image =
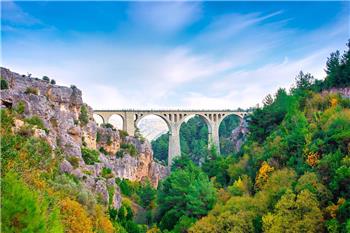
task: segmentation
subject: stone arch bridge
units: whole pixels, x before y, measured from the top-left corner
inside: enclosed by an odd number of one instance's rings
[[[174,157],[180,155],[181,151],[180,146],[180,136],[179,136],[181,124],[188,119],[189,116],[197,115],[203,118],[207,125],[208,129],[208,145],[210,148],[213,144],[218,150],[220,149],[219,138],[219,127],[224,118],[230,115],[235,115],[242,118],[248,113],[243,111],[223,110],[94,110],[94,114],[98,115],[102,118],[104,123],[108,123],[109,118],[113,115],[119,115],[123,120],[123,130],[127,132],[131,136],[135,135],[136,126],[143,117],[151,115],[155,115],[161,117],[167,124],[169,131],[169,140],[168,165],[170,166]]]

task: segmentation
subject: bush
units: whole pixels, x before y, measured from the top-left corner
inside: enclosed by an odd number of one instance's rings
[[[125,137],[128,136],[129,136],[127,132],[123,130],[119,130],[120,137],[123,139],[127,138]]]
[[[56,82],[53,78],[50,82],[50,84],[55,85],[56,83]]]
[[[44,130],[46,129],[42,119],[40,117],[36,116],[33,116],[29,118],[24,119],[26,120],[24,121],[28,123],[28,124],[37,126],[40,129],[44,129]]]
[[[23,101],[19,101],[15,107],[14,110],[16,112],[19,114],[23,114],[25,110],[25,103]]]
[[[38,95],[39,92],[37,88],[31,87],[27,87],[24,93],[27,94],[31,94]]]
[[[102,169],[101,176],[107,179],[111,178],[113,177],[112,170],[109,168],[103,167]]]
[[[5,79],[1,78],[0,79],[1,90],[9,89],[8,88],[8,83]]]
[[[103,148],[105,147],[100,147],[99,150],[100,152],[106,155],[109,153]]]
[[[92,222],[83,206],[77,202],[68,198],[67,198],[63,200],[62,200],[60,205],[61,207],[61,211],[63,215],[63,222],[66,228],[66,232],[81,232],[88,233],[93,232],[93,229]]]
[[[54,232],[63,232],[63,228],[60,222],[59,210],[49,204],[45,197],[39,197],[39,195],[36,191],[32,190],[14,173],[9,173],[2,179],[1,202],[1,228],[3,232],[35,232],[39,233]]]
[[[99,162],[99,153],[98,151],[89,149],[85,147],[82,147],[81,149],[82,155],[84,162],[88,165],[92,165],[97,162]]]
[[[46,76],[44,76],[43,75],[42,80],[46,82],[50,82],[50,78]]]
[[[67,160],[73,167],[74,168],[80,167],[79,166],[79,158],[72,156],[70,157],[68,157]]]
[[[116,158],[123,158],[124,156],[124,150],[120,150],[116,152]]]
[[[72,89],[76,89],[78,88],[74,85],[71,85],[70,88]]]
[[[102,124],[101,127],[114,129],[114,126],[112,124],[108,123],[104,124]]]
[[[121,145],[121,149],[128,153],[132,156],[138,155],[137,154],[138,152],[136,148],[133,144],[129,143],[122,143]]]
[[[80,119],[81,125],[85,125],[87,124],[89,120],[87,107],[84,105],[83,104],[80,110],[79,121]]]

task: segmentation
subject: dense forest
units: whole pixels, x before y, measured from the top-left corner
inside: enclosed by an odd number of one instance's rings
[[[147,181],[142,183],[116,179],[123,196],[123,204],[118,210],[110,207],[106,210],[100,203],[98,197],[94,197],[74,176],[58,173],[58,162],[63,153],[59,148],[53,149],[43,140],[31,136],[31,128],[24,128],[16,134],[11,129],[15,117],[23,111],[23,107],[19,106],[11,110],[1,110],[1,226],[3,232],[75,232],[184,233],[265,232],[269,233],[290,232],[318,232],[345,233],[350,231],[350,98],[340,91],[350,87],[350,40],[344,53],[336,52],[331,54],[327,61],[326,68],[327,75],[324,80],[315,80],[311,74],[301,72],[296,78],[295,84],[290,90],[280,89],[273,95],[269,95],[264,99],[262,107],[253,110],[248,119],[249,134],[240,152],[223,151],[225,156],[218,154],[216,148],[207,148],[207,138],[205,123],[198,118],[192,118],[183,125],[181,136],[182,155],[173,161],[170,175],[161,182],[156,191]],[[153,145],[159,160],[164,160],[167,153],[167,136],[163,135]],[[238,122],[232,118],[225,123],[225,129],[221,129],[222,137],[227,137]],[[26,119],[28,125],[42,126],[40,119]],[[6,88],[5,83],[1,82],[1,89]]]

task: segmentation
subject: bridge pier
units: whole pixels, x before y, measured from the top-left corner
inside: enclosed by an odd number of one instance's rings
[[[209,151],[213,146],[215,147],[218,154],[220,154],[220,149],[219,132],[219,126],[218,122],[210,122],[211,128],[211,134],[209,131],[208,138],[208,145]]]
[[[172,128],[168,130],[170,130],[169,133],[169,137],[168,156],[168,167],[171,167],[173,159],[174,158],[181,155],[180,140],[180,125],[179,125],[176,123],[171,123],[170,127]]]

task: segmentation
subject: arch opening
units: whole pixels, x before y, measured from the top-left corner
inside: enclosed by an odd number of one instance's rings
[[[122,116],[118,114],[114,114],[110,116],[107,123],[111,124],[115,128],[119,130],[123,130],[124,122],[124,120]]]
[[[135,134],[147,139],[151,142],[154,158],[154,159],[158,161],[164,165],[167,165],[168,161],[169,136],[171,129],[169,124],[164,117],[165,116],[161,116],[154,114],[150,114],[141,117],[136,120],[135,125],[137,128]]]
[[[104,120],[102,116],[98,114],[94,113],[93,112],[93,117],[94,121],[98,124],[96,125],[100,125],[104,123]]]
[[[212,132],[211,126],[208,119],[204,115],[195,114],[197,115],[192,115],[185,117],[181,123],[180,128],[180,138],[181,154],[184,155],[189,156],[192,161],[200,166],[204,162],[209,153],[208,147],[209,141],[208,135]]]
[[[239,140],[242,136],[239,130],[239,126],[241,122],[242,119],[238,116],[234,114],[227,114],[223,116],[219,125],[219,131],[220,151],[221,155],[226,156],[237,152],[237,148],[235,144],[236,144],[238,139]]]

